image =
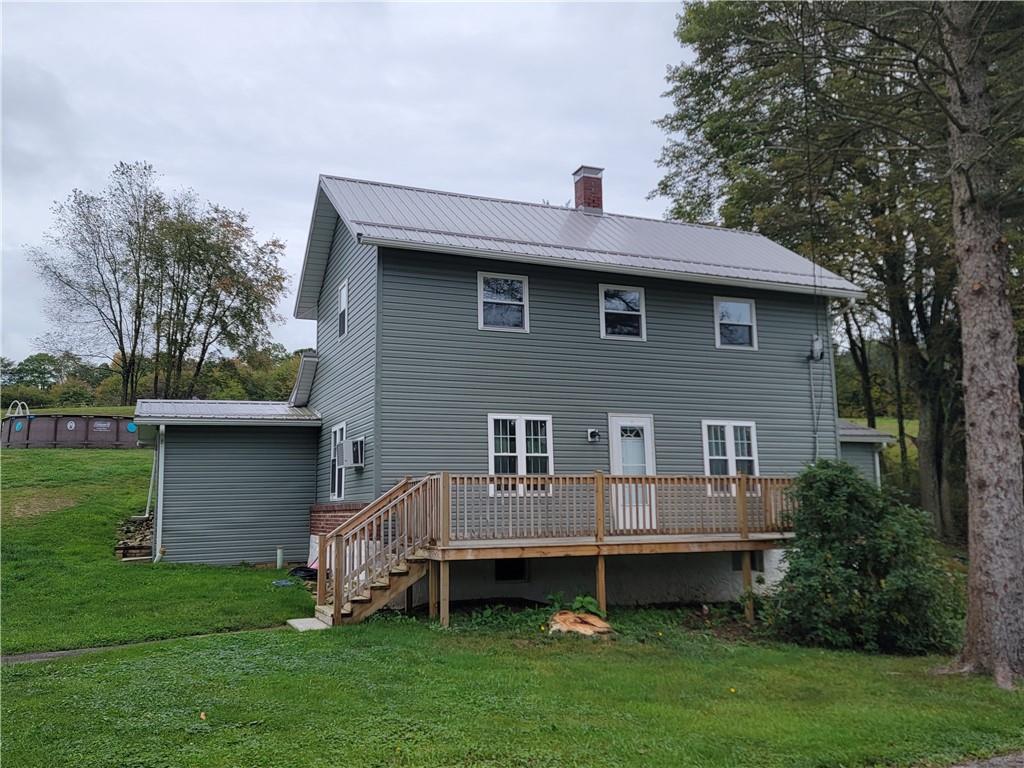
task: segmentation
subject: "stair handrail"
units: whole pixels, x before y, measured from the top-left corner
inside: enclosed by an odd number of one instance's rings
[[[376,512],[383,506],[391,501],[395,495],[406,489],[412,482],[412,478],[405,477],[381,495],[325,535],[328,540],[342,534]]]
[[[406,560],[429,543],[430,507],[438,500],[438,475],[428,475],[416,482],[403,481],[382,497],[379,504],[375,503],[339,528],[330,536],[333,558],[331,573],[331,590],[334,600],[334,623],[340,623],[343,606],[358,594],[367,594],[374,583],[388,579],[393,567]],[[400,484],[405,490],[397,490]]]

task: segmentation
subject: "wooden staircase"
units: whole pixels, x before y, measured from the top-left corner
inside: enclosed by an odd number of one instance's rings
[[[319,540],[316,618],[329,625],[358,623],[387,605],[426,576],[428,572],[427,548],[436,543],[439,518],[441,485],[437,475],[429,475],[417,481],[406,478],[336,529]]]

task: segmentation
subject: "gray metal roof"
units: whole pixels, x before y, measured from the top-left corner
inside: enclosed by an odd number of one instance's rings
[[[304,406],[308,404],[319,357],[315,352],[304,351],[301,356],[295,382],[288,403],[293,406]]]
[[[134,421],[141,425],[182,424],[233,425],[320,426],[320,414],[311,408],[293,406],[286,402],[268,401],[190,400],[153,400],[146,399],[137,401]]]
[[[861,425],[842,419],[838,419],[839,433],[839,439],[842,442],[892,443],[894,439],[891,435],[866,426]]]
[[[861,297],[864,293],[855,285],[757,233],[624,215],[580,211],[556,206],[467,195],[332,176],[321,176],[296,308],[296,316],[312,318],[330,244],[324,242],[327,232],[318,229],[333,226],[338,214],[361,242],[384,246],[475,255],[481,257],[704,282],[846,297]],[[322,210],[326,198],[335,211]]]

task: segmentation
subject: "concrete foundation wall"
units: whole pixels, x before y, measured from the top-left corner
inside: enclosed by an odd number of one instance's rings
[[[723,602],[737,599],[742,593],[742,572],[732,569],[732,553],[718,553],[606,556],[606,583],[608,604],[624,606],[681,602]],[[527,580],[522,582],[497,582],[495,578],[494,560],[451,562],[451,601],[517,599],[545,601],[549,595],[559,593],[569,602],[578,594],[595,595],[596,558],[591,557],[533,558],[527,562]],[[782,550],[764,551],[764,573],[754,572],[756,592],[778,582],[783,573]],[[414,588],[414,602],[419,605],[427,602],[427,586],[425,578]],[[765,585],[758,585],[758,576],[763,576]]]

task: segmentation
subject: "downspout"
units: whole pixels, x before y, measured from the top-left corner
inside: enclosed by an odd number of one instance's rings
[[[160,424],[157,445],[156,470],[157,474],[157,499],[154,528],[155,530],[153,563],[160,562],[163,556],[162,541],[162,528],[164,497],[164,461],[166,429],[164,424]]]
[[[156,478],[159,451],[157,448],[154,453],[149,487],[145,512],[143,519],[148,519],[150,516],[150,512],[154,491],[154,485]]]

